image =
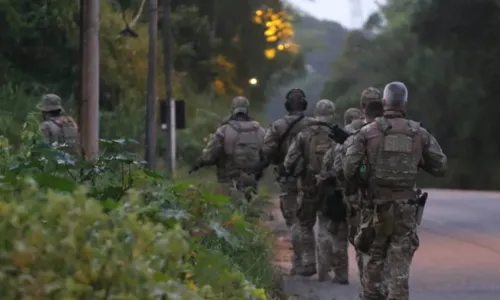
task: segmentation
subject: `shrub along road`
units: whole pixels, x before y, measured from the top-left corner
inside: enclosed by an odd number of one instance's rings
[[[420,239],[420,246],[415,255],[411,273],[411,300],[471,300],[495,300],[499,298],[500,292],[500,226],[500,193],[477,192],[446,190],[428,190],[429,196],[422,225],[419,229]],[[350,248],[350,286],[341,286],[317,282],[316,276],[309,279],[297,277],[284,277],[284,289],[287,294],[303,300],[337,300],[358,299],[359,282],[354,260],[353,249]],[[277,235],[277,246],[276,263],[286,269],[290,269],[290,243],[284,222],[277,205],[272,213],[273,217],[270,223]]]

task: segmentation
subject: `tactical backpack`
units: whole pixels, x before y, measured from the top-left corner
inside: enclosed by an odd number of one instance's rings
[[[408,125],[401,128],[395,128],[387,123],[386,119],[382,117],[375,120],[383,134],[380,144],[375,155],[374,162],[370,171],[370,177],[375,185],[379,187],[413,189],[418,175],[418,165],[421,159],[422,153],[422,141],[418,139],[417,133],[421,126],[417,122],[406,120]]]
[[[53,142],[57,142],[60,144],[67,144],[69,152],[74,152],[74,151],[78,152],[79,148],[79,135],[78,128],[75,122],[72,118],[68,117],[61,117],[57,118],[50,118],[48,121],[55,125],[56,125],[57,130],[53,130],[53,131],[49,129],[50,141]]]
[[[226,131],[224,148],[226,156],[230,157],[231,161],[234,165],[234,167],[240,170],[252,170],[260,161],[260,150],[262,146],[262,142],[259,135],[260,127],[258,123],[254,121],[229,121],[227,130],[232,130],[232,133]]]
[[[334,142],[329,138],[329,132],[328,127],[319,125],[317,125],[310,128],[311,137],[307,146],[308,150],[307,157],[307,165],[308,171],[313,175],[319,174],[321,171],[323,163],[323,158],[329,149],[335,146]]]

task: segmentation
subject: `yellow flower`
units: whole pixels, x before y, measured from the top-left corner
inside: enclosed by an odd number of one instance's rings
[[[267,297],[264,289],[260,288],[258,289],[253,289],[252,294],[258,298],[260,300],[267,300]]]
[[[199,290],[198,289],[198,288],[193,281],[189,280],[186,284],[189,289],[195,291]]]

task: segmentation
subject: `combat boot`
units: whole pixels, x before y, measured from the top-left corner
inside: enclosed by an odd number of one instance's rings
[[[317,273],[316,266],[315,264],[313,265],[302,266],[301,268],[297,268],[296,275],[307,277],[309,277],[314,275]]]
[[[318,266],[318,281],[322,282],[326,281],[330,279],[329,269],[328,269],[320,264]]]
[[[349,283],[349,281],[347,277],[341,276],[337,276],[337,275],[332,279],[332,283],[343,285],[348,285]]]
[[[299,255],[293,254],[292,261],[292,267],[290,271],[290,276],[298,275],[298,272],[300,272],[302,265],[300,257],[297,256]]]

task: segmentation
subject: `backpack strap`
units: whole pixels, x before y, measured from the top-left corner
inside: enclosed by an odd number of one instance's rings
[[[376,123],[378,124],[384,135],[384,136],[387,135],[388,131],[392,128],[392,125],[388,124],[387,120],[383,117],[377,117],[375,120]]]
[[[238,122],[232,121],[228,121],[226,124],[230,126],[232,128],[237,132],[238,132],[238,133],[242,131],[242,127],[241,126]]]
[[[305,118],[305,117],[303,114],[296,119],[291,122],[288,126],[284,133],[280,136],[280,138],[278,142],[278,149],[281,149],[282,145],[291,131],[299,122]],[[285,117],[285,120],[288,124],[288,122]]]

